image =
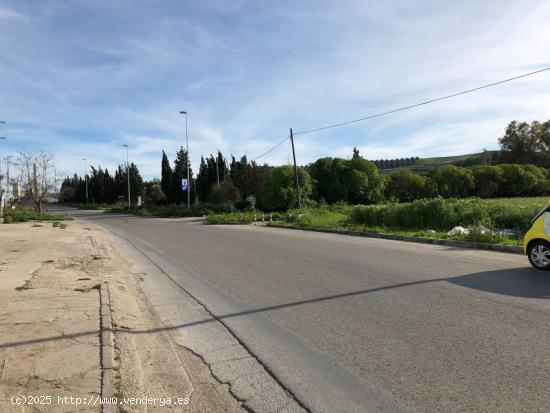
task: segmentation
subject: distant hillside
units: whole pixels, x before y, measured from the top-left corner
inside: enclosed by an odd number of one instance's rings
[[[394,159],[382,160],[374,160],[375,163],[381,172],[385,174],[390,173],[396,170],[405,168],[416,171],[426,171],[444,165],[450,164],[463,167],[479,165],[485,163],[499,153],[501,151],[494,150],[496,151],[488,151],[477,153],[443,157],[419,158]]]

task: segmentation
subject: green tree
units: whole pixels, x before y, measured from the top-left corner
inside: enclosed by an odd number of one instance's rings
[[[385,194],[388,199],[394,198],[402,202],[407,202],[423,198],[427,196],[427,187],[426,189],[427,178],[419,174],[414,173],[406,169],[401,169],[387,176],[385,188]]]
[[[542,169],[532,165],[503,164],[496,166],[500,169],[502,176],[502,183],[499,191],[499,195],[512,197],[524,195],[536,195],[542,192],[543,188],[543,184],[546,178],[545,174]]]
[[[499,190],[502,185],[502,170],[496,166],[484,165],[476,166],[471,169],[474,179],[475,195],[479,197],[486,198],[498,196]]]
[[[147,204],[157,205],[165,201],[166,197],[162,189],[162,185],[160,181],[156,178],[154,180],[148,181],[144,183],[144,193],[145,191],[144,202]]]
[[[297,206],[297,194],[295,186],[294,169],[290,166],[282,166],[278,167],[273,167],[267,170],[264,177],[264,182],[257,196],[257,204],[258,208],[265,211],[282,210],[286,210]],[[310,175],[302,168],[298,168],[298,177],[300,188],[300,193],[303,200],[308,199],[312,192],[311,179]]]
[[[508,154],[513,160],[522,163],[526,163],[534,159],[534,155],[540,146],[539,137],[537,134],[537,127],[535,123],[534,127],[525,122],[512,121],[507,127],[505,131],[505,135],[499,139],[501,150]]]
[[[458,197],[465,197],[472,194],[474,187],[474,177],[472,171],[464,168],[460,168],[453,165],[445,165],[438,168],[432,172],[430,178],[432,181],[438,194],[445,198]]]
[[[177,154],[174,165],[172,176],[171,192],[172,196],[171,202],[178,204],[187,202],[187,193],[182,190],[182,180],[187,178],[187,169],[188,155],[186,150],[182,147],[181,147]],[[192,174],[191,168],[189,165],[189,177],[188,188],[191,192],[191,195],[193,195]],[[191,197],[191,201],[193,200],[193,196]]]
[[[374,163],[365,159],[360,156],[348,160],[337,158],[323,158],[319,159],[308,167],[313,179],[315,189],[314,196],[319,201],[323,200],[330,204],[340,201],[352,203],[370,203],[379,201],[382,197],[383,179]]]
[[[240,199],[240,196],[238,190],[230,180],[219,184],[215,183],[210,189],[208,196],[207,201],[216,204],[222,204],[228,202],[234,202]]]
[[[164,150],[162,151],[161,172],[161,189],[165,196],[165,197],[169,204],[174,202],[174,197],[172,193],[172,174],[173,174],[171,166],[167,156]]]

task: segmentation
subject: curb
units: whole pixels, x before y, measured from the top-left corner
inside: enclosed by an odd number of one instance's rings
[[[100,353],[101,375],[101,398],[106,399],[114,397],[113,373],[114,363],[113,327],[112,325],[110,300],[108,288],[108,283],[105,282],[100,285]],[[114,406],[107,404],[101,404],[101,413],[109,413],[114,411]]]
[[[524,255],[523,247],[519,246],[514,246],[465,241],[438,239],[419,237],[414,237],[397,235],[354,231],[341,230],[321,229],[304,227],[290,226],[270,223],[266,226],[270,227],[299,230],[317,232],[356,236],[372,238],[386,239],[429,244],[444,245],[460,248],[486,250]]]

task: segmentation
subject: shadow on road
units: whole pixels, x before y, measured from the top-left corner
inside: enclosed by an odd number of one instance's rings
[[[140,330],[132,330],[116,328],[112,331],[128,334],[150,334],[190,327],[217,321],[224,323],[224,320],[261,313],[267,313],[272,311],[328,301],[347,298],[389,290],[436,283],[447,282],[459,286],[489,293],[532,299],[550,299],[550,272],[537,271],[531,268],[515,268],[474,273],[455,277],[450,277],[422,280],[348,292],[262,307],[231,313],[223,314],[182,324],[170,326],[160,326],[155,328]],[[97,330],[65,335],[47,337],[17,342],[0,343],[0,349],[74,338],[91,335],[97,335],[101,332]]]
[[[481,272],[455,277],[443,279],[449,282],[460,286],[496,294],[526,298],[532,298],[545,299],[550,298],[550,272],[543,271],[539,271],[529,267],[519,268]]]

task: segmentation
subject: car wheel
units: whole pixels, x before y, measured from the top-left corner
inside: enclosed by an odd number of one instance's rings
[[[537,240],[529,245],[527,253],[531,265],[537,269],[542,270],[550,270],[550,243],[543,240]]]

